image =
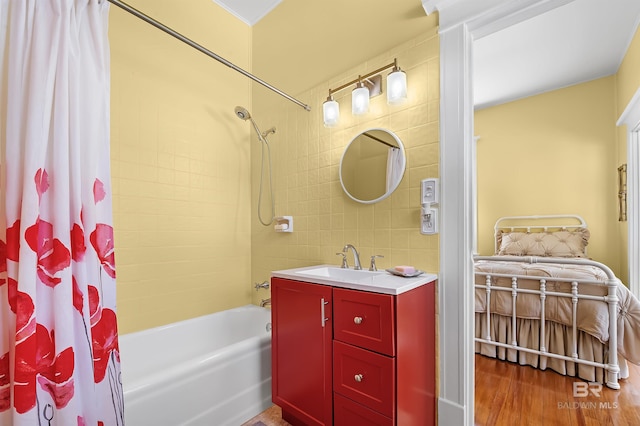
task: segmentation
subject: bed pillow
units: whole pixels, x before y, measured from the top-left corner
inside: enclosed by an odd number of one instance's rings
[[[587,257],[586,250],[590,234],[588,229],[574,229],[549,232],[520,232],[498,231],[497,239],[498,255],[529,256],[552,257]]]

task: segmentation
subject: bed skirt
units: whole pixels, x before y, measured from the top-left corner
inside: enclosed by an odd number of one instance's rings
[[[543,370],[550,369],[560,374],[579,378],[591,382],[606,383],[606,371],[602,368],[577,363],[483,343],[476,342],[474,352],[490,357],[530,366]],[[545,321],[545,347],[547,352],[571,357],[573,350],[572,328],[564,325],[549,321]],[[604,363],[608,363],[608,345],[601,342],[596,338],[578,329],[577,348],[579,358],[583,360]],[[540,320],[516,318],[517,343],[519,346],[536,350],[540,348]],[[491,314],[490,321],[490,340],[506,344],[512,344],[512,317],[495,314]],[[486,313],[475,313],[475,338],[487,338]],[[626,361],[622,356],[618,355],[618,359],[620,370],[619,379],[627,378],[629,374]]]

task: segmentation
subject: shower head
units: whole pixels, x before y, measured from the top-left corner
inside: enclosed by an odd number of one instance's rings
[[[271,128],[265,132],[261,132],[253,118],[251,116],[246,108],[239,106],[235,106],[235,113],[238,117],[244,121],[249,120],[257,134],[260,141],[266,143],[265,138],[270,134],[275,132],[275,127]]]
[[[244,109],[246,108],[240,106],[236,106],[235,109],[235,113],[239,118],[243,120],[247,120],[251,118],[251,116],[247,109]]]

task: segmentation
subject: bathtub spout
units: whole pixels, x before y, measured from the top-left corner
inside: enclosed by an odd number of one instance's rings
[[[271,298],[266,298],[268,299],[262,299],[260,305],[261,307],[265,307],[267,305],[271,305]]]

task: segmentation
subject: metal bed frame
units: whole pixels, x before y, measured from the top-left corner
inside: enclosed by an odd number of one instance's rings
[[[547,279],[528,276],[475,272],[475,275],[485,276],[485,284],[475,284],[475,288],[485,290],[486,294],[486,325],[488,334],[480,338],[475,337],[476,342],[501,347],[604,369],[606,373],[606,385],[613,389],[620,389],[618,381],[620,369],[618,361],[617,338],[617,325],[618,299],[616,289],[621,282],[605,264],[582,258],[559,258],[528,256],[474,256],[474,262],[482,260],[491,261],[504,261],[534,264],[535,263],[560,264],[591,265],[599,268],[606,274],[608,291],[607,296],[598,296],[579,294],[580,284],[603,284],[595,280],[574,280],[566,278],[553,278],[553,282],[569,282],[571,286],[571,293],[547,291],[546,286]],[[579,359],[577,343],[578,336],[577,319],[577,307],[580,300],[590,300],[608,303],[609,321],[608,364]],[[547,296],[571,298],[572,304],[572,356],[566,356],[549,352],[545,346],[545,302]],[[539,295],[541,303],[540,328],[540,345],[538,350],[519,346],[516,328],[517,315],[516,307],[517,296],[522,293]],[[568,228],[586,228],[586,222],[578,215],[548,215],[546,216],[511,216],[498,219],[494,228],[496,233],[503,229],[512,231],[521,230],[537,232],[551,229],[564,230]],[[511,342],[506,344],[492,340],[490,333],[491,327],[491,297],[493,291],[512,292],[512,327]],[[551,225],[533,224],[509,226],[502,226],[501,223],[509,221],[532,220],[553,220],[555,219],[575,219],[580,223],[571,225]],[[535,280],[539,281],[539,290],[518,288],[518,279]],[[492,278],[503,277],[511,279],[511,287],[492,286]]]

